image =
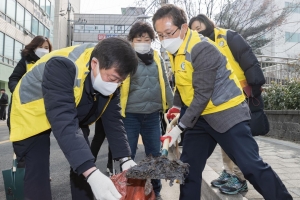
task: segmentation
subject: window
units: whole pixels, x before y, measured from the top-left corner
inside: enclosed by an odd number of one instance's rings
[[[43,36],[44,34],[44,25],[43,24],[39,22],[39,28],[38,31],[39,29],[38,34],[39,35]]]
[[[23,47],[22,43],[19,42],[15,40],[14,56],[14,60],[17,61],[19,61],[21,58],[21,54],[20,53],[22,49],[22,45]]]
[[[40,0],[40,4],[39,4],[43,11],[44,10],[45,10],[46,5],[45,0]]]
[[[5,42],[4,57],[8,58],[13,60],[14,48],[14,39],[6,35],[5,36]]]
[[[95,29],[100,31],[101,32],[105,30],[104,27],[104,25],[95,25]]]
[[[105,33],[114,33],[114,25],[105,25]]]
[[[17,12],[16,21],[19,25],[24,26],[24,15],[25,11],[23,6],[21,6],[18,2],[17,7]]]
[[[0,34],[0,56],[4,55],[3,54],[4,40],[4,35],[1,31]]]
[[[46,12],[50,18],[51,15],[51,2],[48,0],[46,0]]]
[[[85,25],[85,31],[88,31],[95,30],[95,25]]]
[[[50,30],[49,29],[45,27],[45,35],[44,36],[48,38],[50,37]]]
[[[7,16],[14,20],[15,20],[16,10],[16,1],[14,0],[7,0]]]
[[[31,30],[32,34],[36,35],[34,36],[38,35],[38,29],[39,31],[38,27],[39,29],[39,24],[38,20],[34,17],[32,17],[32,26]]]
[[[298,5],[295,3],[289,2],[285,2],[285,7],[287,8],[292,12],[296,13],[300,13],[300,9],[299,5]]]
[[[131,28],[131,26],[129,26],[125,25],[124,31],[126,31],[124,32],[128,34]]]
[[[300,42],[300,33],[290,32],[285,32],[285,41],[288,42]]]
[[[115,33],[123,33],[124,31],[124,25],[115,25],[114,28],[115,29]]]
[[[31,15],[26,9],[25,14],[25,28],[29,31],[31,31]]]
[[[84,32],[84,25],[74,25],[74,32]]]
[[[1,0],[0,3],[0,11],[3,13],[7,13],[5,12],[6,4],[6,0]]]

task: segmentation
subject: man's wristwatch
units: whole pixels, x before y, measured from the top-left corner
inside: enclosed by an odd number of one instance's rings
[[[126,162],[133,159],[130,158],[132,157],[125,157],[120,159],[119,158],[119,163],[121,167],[125,162]]]
[[[181,126],[180,125],[179,123],[178,125],[177,125],[180,130],[183,131],[186,129]]]

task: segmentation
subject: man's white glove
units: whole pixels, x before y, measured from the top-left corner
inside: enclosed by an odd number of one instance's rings
[[[172,137],[171,138],[171,141],[169,143],[169,147],[173,146],[175,142],[183,131],[181,127],[180,129],[178,125],[175,126],[175,127],[170,130],[172,131],[170,131],[161,137],[164,138],[168,136]]]
[[[87,181],[90,185],[94,195],[97,200],[119,200],[122,196],[117,190],[112,181],[106,176],[97,169],[88,176]]]
[[[124,171],[136,165],[137,165],[132,159],[128,159],[130,160],[124,161],[124,162],[120,164],[122,168],[122,171]]]

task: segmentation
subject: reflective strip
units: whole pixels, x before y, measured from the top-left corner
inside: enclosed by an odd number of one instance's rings
[[[187,51],[188,45],[191,39],[192,35],[193,32],[192,31],[188,39],[184,52],[185,54]]]
[[[208,42],[208,41],[207,37],[205,37],[201,34],[199,34],[199,36],[201,40],[201,41],[205,41]]]
[[[68,57],[70,59],[74,62],[78,61],[77,60],[86,49],[96,46],[94,44],[88,43],[89,44],[85,44],[75,47],[71,53],[70,51],[70,55],[69,53]]]
[[[191,58],[191,54],[188,52],[186,52],[185,56],[185,60],[186,60],[190,62],[192,62]]]
[[[76,79],[75,82],[74,86],[76,87],[80,87],[81,83],[81,79]]]
[[[80,45],[74,48],[72,52],[70,52],[69,56],[68,54],[68,58],[72,61],[73,61],[76,67],[76,73],[75,77],[77,78],[78,76],[78,65],[77,67],[76,62],[78,59],[83,53],[86,49],[90,48],[95,46],[95,44],[89,43],[86,44]],[[74,81],[74,87],[80,87],[81,79],[76,79]]]
[[[21,104],[25,104],[39,99],[43,98],[42,87],[43,76],[46,63],[51,59],[57,57],[64,57],[62,56],[53,56],[46,61],[36,66],[21,79],[21,81],[19,91],[20,100]],[[77,79],[78,75],[78,66],[75,64],[78,59],[84,52],[87,48],[90,48],[96,46],[93,44],[85,44],[74,48],[69,54],[67,58],[71,60],[74,64],[76,69],[76,73],[74,83],[74,87],[80,87],[81,81],[81,79]]]
[[[25,75],[21,80],[19,91],[20,100],[21,104],[26,104],[26,103],[40,99],[44,96],[43,95],[41,87],[42,80],[44,72],[45,65],[46,63],[45,62],[38,65]]]

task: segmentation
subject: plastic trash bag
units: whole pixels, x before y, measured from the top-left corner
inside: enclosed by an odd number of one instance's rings
[[[150,178],[148,181],[143,179],[131,179],[126,178],[126,174],[127,170],[120,173],[111,177],[111,179],[117,189],[122,196],[123,197],[119,200],[155,200],[155,194],[153,190],[152,186],[150,182]]]

